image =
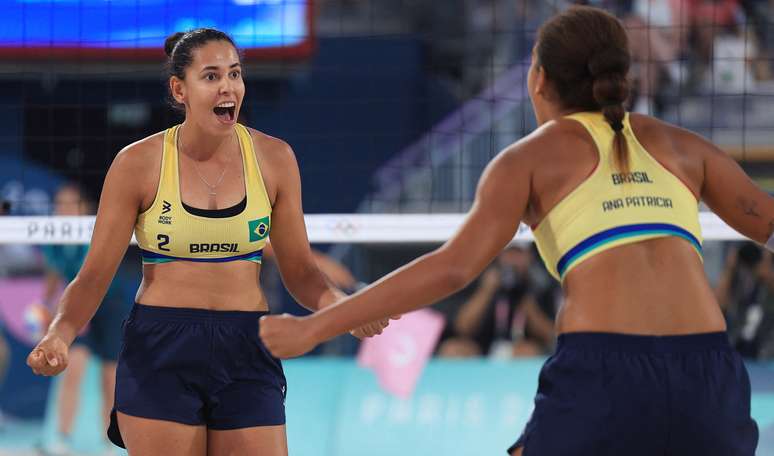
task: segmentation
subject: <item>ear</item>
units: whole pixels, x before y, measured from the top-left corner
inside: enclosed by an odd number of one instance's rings
[[[546,99],[550,98],[549,97],[548,82],[546,78],[546,73],[542,66],[538,65],[535,68],[535,93]]]
[[[172,76],[169,80],[169,85],[171,94],[175,101],[181,104],[184,104],[186,94],[185,81],[180,79],[176,76]]]

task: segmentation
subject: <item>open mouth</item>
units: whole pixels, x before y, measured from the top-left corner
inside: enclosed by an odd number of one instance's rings
[[[234,102],[225,102],[227,103],[222,103],[214,108],[213,107],[213,111],[220,121],[226,123],[230,123],[234,121],[236,107]]]

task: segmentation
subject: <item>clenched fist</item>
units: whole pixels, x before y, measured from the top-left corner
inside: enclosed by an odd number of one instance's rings
[[[311,321],[303,317],[297,317],[287,314],[280,315],[265,316],[260,319],[259,329],[261,338],[264,344],[273,355],[279,358],[289,358],[299,356],[306,353],[314,348],[320,341],[315,340],[310,331]]]
[[[68,361],[68,345],[62,339],[55,335],[49,334],[43,338],[31,352],[27,359],[27,365],[32,368],[33,372],[37,375],[51,376],[59,374],[67,367]]]

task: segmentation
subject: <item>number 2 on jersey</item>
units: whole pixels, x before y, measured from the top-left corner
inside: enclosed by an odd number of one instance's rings
[[[170,240],[169,236],[164,234],[158,234],[157,238],[160,242],[158,244],[158,249],[164,251],[169,251],[171,250],[165,247],[165,246],[169,244]]]

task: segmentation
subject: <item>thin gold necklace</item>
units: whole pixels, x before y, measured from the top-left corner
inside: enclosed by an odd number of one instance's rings
[[[231,155],[229,155],[222,171],[216,183],[212,185],[204,178],[199,169],[195,159],[191,158],[196,172],[201,181],[208,187],[208,193],[210,197],[214,198],[216,197],[216,193],[215,189],[220,185],[224,177],[230,163],[231,159]],[[178,150],[183,153],[181,145],[182,143],[181,137],[182,139],[181,128],[178,132]]]

